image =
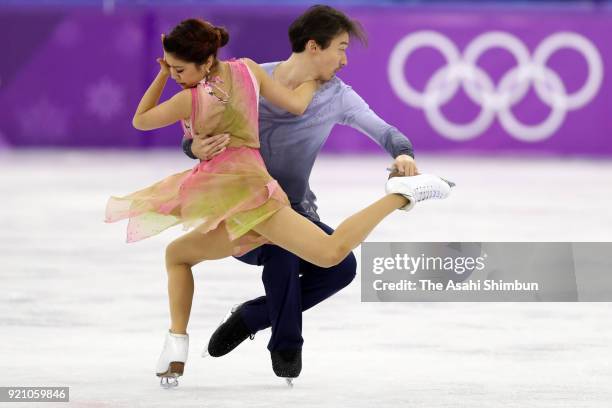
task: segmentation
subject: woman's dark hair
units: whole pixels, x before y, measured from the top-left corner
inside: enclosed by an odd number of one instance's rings
[[[289,28],[289,36],[293,52],[298,53],[303,52],[308,41],[313,39],[323,50],[330,46],[331,40],[345,31],[350,36],[355,37],[361,42],[365,44],[367,39],[362,27],[359,22],[352,20],[340,11],[325,5],[316,5],[311,7],[291,24]]]
[[[226,29],[222,27],[217,27],[203,20],[197,19],[187,19],[178,24],[163,40],[163,47],[165,51],[172,54],[182,60],[200,65],[206,62],[210,55],[214,55],[216,64],[217,50],[227,44],[229,40],[229,35]]]

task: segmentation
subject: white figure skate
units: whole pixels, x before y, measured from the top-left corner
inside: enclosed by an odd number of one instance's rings
[[[388,194],[394,193],[402,195],[408,199],[410,203],[399,209],[407,211],[413,208],[416,203],[422,201],[430,199],[444,199],[450,194],[451,188],[455,186],[455,183],[446,180],[434,175],[426,174],[421,174],[416,176],[399,176],[388,179],[385,189]]]
[[[184,367],[188,356],[189,340],[188,334],[178,334],[167,332],[163,349],[158,361],[156,370],[156,374],[160,379],[160,385],[164,388],[172,388],[178,386],[178,377],[183,375]]]

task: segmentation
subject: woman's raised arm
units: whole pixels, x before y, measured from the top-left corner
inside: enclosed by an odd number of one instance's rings
[[[164,127],[175,123],[180,120],[189,118],[191,113],[191,99],[190,90],[184,90],[178,93],[168,100],[158,105],[160,97],[170,75],[170,70],[168,65],[164,59],[158,57],[157,61],[160,66],[160,71],[142,97],[132,121],[133,126],[137,129],[142,130],[150,130]]]
[[[291,90],[269,76],[257,63],[252,60],[245,58],[244,60],[249,67],[253,72],[260,85],[260,93],[269,101],[275,105],[288,111],[296,115],[301,115],[305,112],[313,97],[314,93],[318,87],[318,81],[314,80],[307,81],[303,83],[295,89]]]

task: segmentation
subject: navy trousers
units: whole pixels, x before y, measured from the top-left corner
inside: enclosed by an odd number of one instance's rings
[[[252,333],[270,327],[272,328],[272,335],[268,345],[269,351],[299,349],[303,346],[302,329],[302,311],[306,310],[326,299],[348,285],[356,276],[356,260],[352,252],[339,264],[330,268],[322,268],[305,261],[276,245],[264,245],[236,259],[252,265],[264,265],[262,279],[266,295],[247,301],[241,309],[241,316]],[[334,230],[321,222],[312,221],[329,235]]]

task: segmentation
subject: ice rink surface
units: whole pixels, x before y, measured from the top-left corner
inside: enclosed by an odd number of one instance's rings
[[[229,307],[263,293],[259,269],[230,259],[201,264],[195,268],[196,291],[189,330],[191,346],[186,371],[177,389],[161,390],[153,373],[168,325],[166,281],[163,259],[165,245],[182,232],[177,228],[136,244],[124,244],[126,223],[103,224],[103,211],[108,196],[126,194],[194,164],[177,152],[6,152],[0,153],[0,188],[3,196],[0,217],[0,358],[1,386],[70,386],[70,404],[22,403],[14,406],[135,407],[488,407],[610,407],[612,403],[612,307],[610,303],[361,303],[359,275],[349,287],[304,315],[303,371],[292,390],[273,374],[266,346],[270,331],[261,332],[226,357],[201,359],[200,352]],[[419,155],[417,162],[422,172],[433,172],[455,181],[458,186],[448,200],[421,204],[413,212],[392,214],[369,236],[368,241],[612,241],[612,162],[564,158],[521,158]],[[389,159],[385,157],[320,157],[311,179],[323,221],[332,226],[382,195]]]

